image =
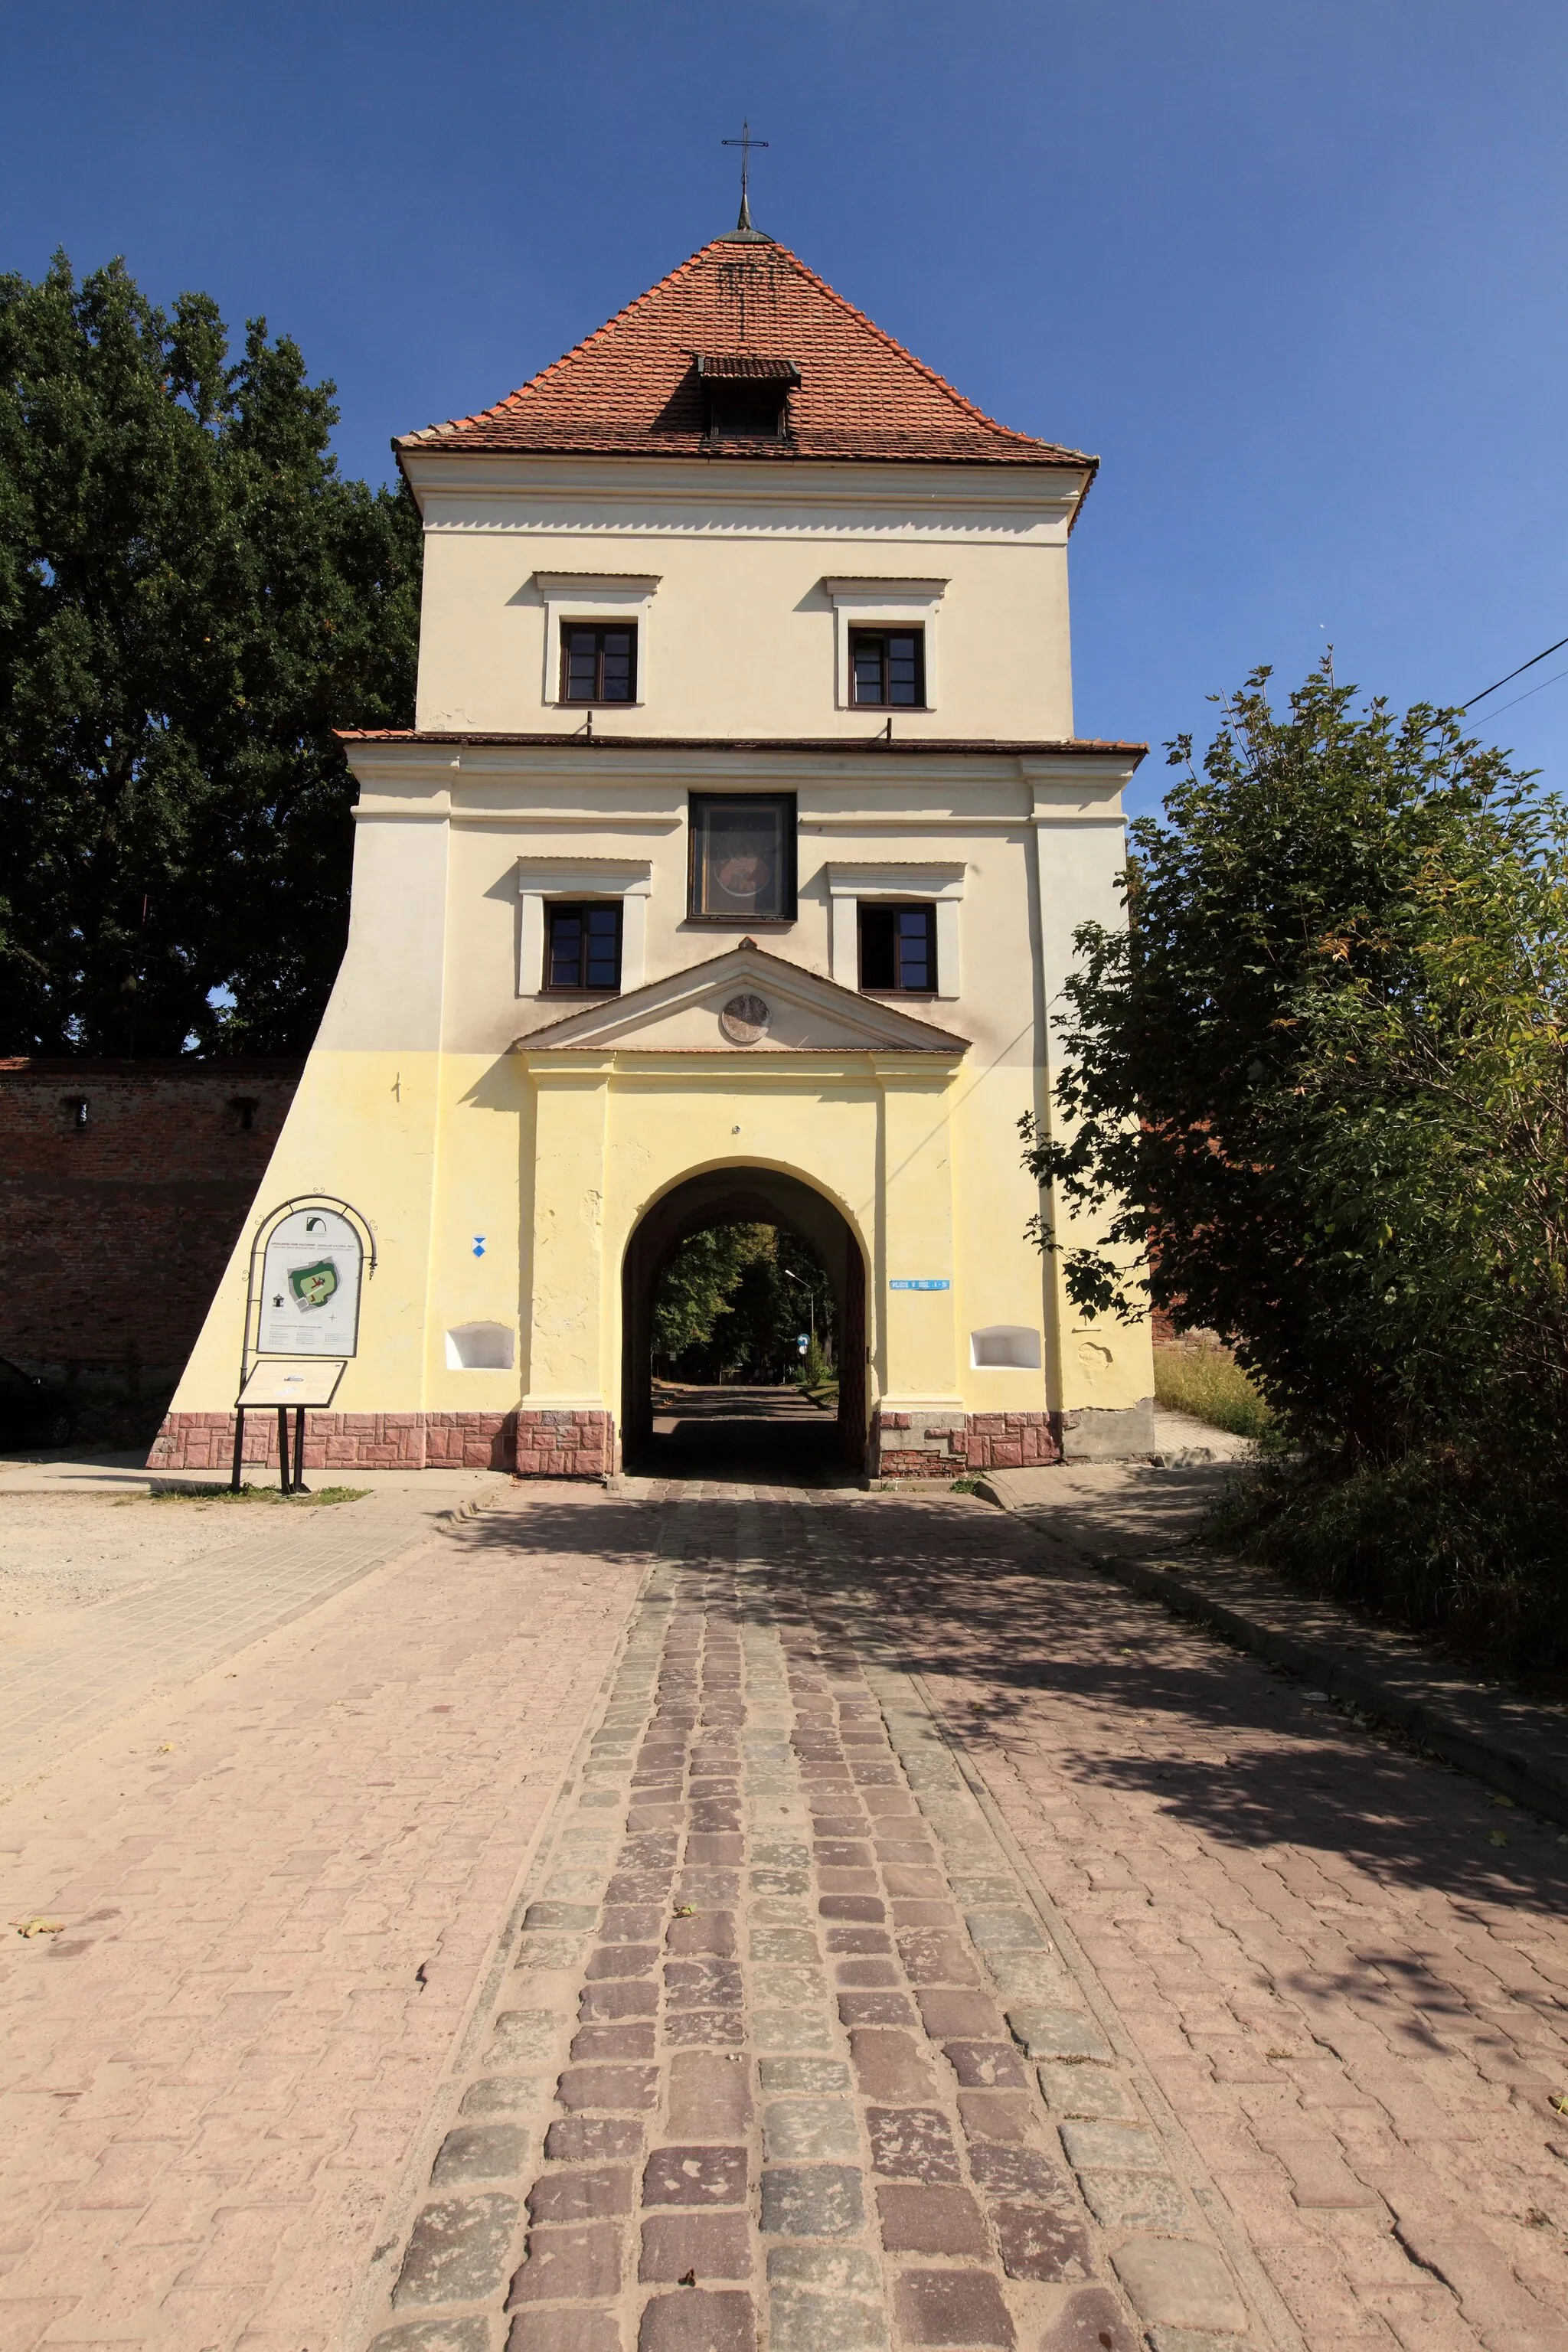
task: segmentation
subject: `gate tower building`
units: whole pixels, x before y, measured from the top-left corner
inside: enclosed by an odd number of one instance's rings
[[[1040,1202],[1021,1160],[1020,1115],[1051,1118],[1052,1011],[1083,919],[1120,919],[1121,795],[1143,747],[1073,735],[1067,550],[1097,461],[995,424],[770,238],[747,228],[711,243],[496,407],[408,435],[395,445],[426,533],[416,726],[343,736],[359,790],[349,944],[292,1108],[153,1454],[164,1466],[226,1459],[259,1220],[291,1201],[348,1203],[374,1247],[353,1355],[328,1411],[310,1418],[308,1460],[338,1465],[512,1462],[524,1473],[604,1475],[647,1426],[651,1288],[683,1236],[731,1217],[780,1223],[813,1244],[836,1286],[843,1452],[881,1475],[924,1475],[1149,1448],[1152,1377],[1147,1327],[1081,1323],[1026,1228]]]

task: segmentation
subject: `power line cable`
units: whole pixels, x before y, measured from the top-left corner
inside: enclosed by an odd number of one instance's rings
[[[1467,711],[1476,703],[1485,698],[1518,676],[1568,645],[1567,635],[1507,674],[1470,698],[1468,702],[1458,708],[1462,711]]]
[[[1520,703],[1563,678],[1568,677],[1568,668],[1553,675],[1518,697],[1512,698],[1508,705],[1501,706],[1490,716],[1499,717]]]

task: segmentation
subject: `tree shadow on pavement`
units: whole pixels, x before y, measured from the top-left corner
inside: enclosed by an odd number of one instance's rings
[[[1381,1734],[1333,1706],[1306,1701],[1300,1684],[1080,1564],[1043,1555],[1037,1536],[1014,1521],[929,1504],[909,1511],[891,1505],[857,1517],[857,1556],[843,1578],[868,1591],[879,1623],[928,1682],[961,1744],[1026,1748],[1041,1699],[1054,1703],[1050,1748],[1059,1769],[1079,1781],[1140,1793],[1208,1837],[1251,1849],[1284,1843],[1410,1887],[1431,1887],[1478,1906],[1477,1916],[1524,1906],[1561,1916],[1568,1895],[1568,1837],[1523,1809],[1502,1808],[1485,1788],[1392,1733]],[[979,1707],[942,1692],[957,1679],[981,1686]],[[825,1589],[838,1579],[818,1569],[813,1580]]]
[[[1521,1910],[1561,1915],[1568,1904],[1568,1840],[1524,1810],[1500,1810],[1481,1785],[1397,1739],[1375,1734],[1331,1706],[1309,1704],[1296,1682],[1071,1559],[1044,1556],[1037,1533],[1017,1521],[955,1501],[847,1498],[845,1505],[754,1502],[746,1553],[768,1561],[768,1607],[783,1622],[809,1614],[826,1628],[853,1622],[868,1600],[878,1635],[925,1677],[960,1745],[1027,1753],[1047,1706],[1053,1765],[1076,1783],[1152,1797],[1169,1816],[1232,1848],[1287,1846],[1314,1856],[1331,1877],[1349,1864],[1391,1885],[1443,1891],[1488,1927]],[[622,1563],[650,1552],[668,1506],[587,1487],[566,1497],[534,1496],[469,1522],[458,1539],[482,1548]],[[706,1497],[687,1555],[696,1563],[733,1554],[735,1501]],[[826,1541],[808,1542],[807,1521]]]

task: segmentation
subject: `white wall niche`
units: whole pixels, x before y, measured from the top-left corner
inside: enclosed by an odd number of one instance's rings
[[[971,1368],[1039,1370],[1042,1365],[1042,1334],[1036,1328],[1001,1324],[972,1331],[970,1355]]]
[[[516,1334],[512,1327],[492,1322],[473,1322],[447,1328],[445,1336],[446,1360],[447,1370],[512,1370],[516,1360]]]

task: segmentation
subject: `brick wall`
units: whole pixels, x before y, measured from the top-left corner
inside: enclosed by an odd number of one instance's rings
[[[178,1374],[194,1344],[230,1251],[244,1226],[303,1066],[300,1059],[237,1059],[225,1061],[0,1060],[0,1352],[33,1370],[167,1381]]]
[[[494,1412],[472,1412],[382,1413],[310,1412],[305,1414],[305,1465],[307,1471],[324,1469],[457,1467],[511,1469],[520,1476],[604,1479],[617,1467],[618,1453],[614,1419],[608,1412],[592,1410],[544,1409]],[[232,1464],[236,1416],[231,1412],[184,1412],[166,1415],[148,1456],[148,1466],[158,1469],[227,1469]],[[259,1409],[247,1412],[243,1459],[247,1465],[279,1464],[277,1412]]]

